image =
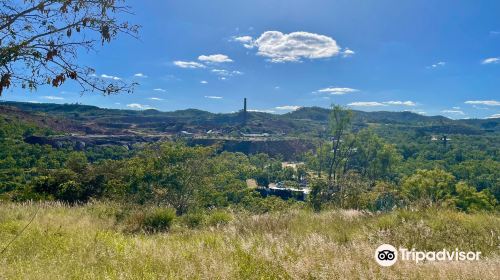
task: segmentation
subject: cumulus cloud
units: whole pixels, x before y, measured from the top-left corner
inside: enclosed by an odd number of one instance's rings
[[[219,96],[205,96],[205,98],[212,99],[223,99],[223,97]]]
[[[360,91],[359,90],[351,88],[343,87],[327,87],[329,88],[325,88],[318,90],[318,92],[323,93],[328,93],[334,95],[342,95],[352,93]]]
[[[116,80],[121,80],[121,78],[119,77],[110,75],[102,74],[101,77],[102,78]]]
[[[384,104],[379,102],[353,102],[348,104],[349,106],[366,107],[371,107],[384,106],[388,106]]]
[[[42,96],[43,99],[52,100],[64,100],[64,99],[63,97],[53,96]]]
[[[253,38],[250,36],[241,36],[239,37],[234,37],[233,39],[234,41],[242,43],[244,47],[250,49],[254,47],[253,42]]]
[[[164,99],[156,97],[151,97],[147,99],[150,99],[148,100],[159,101],[163,101]]]
[[[500,106],[500,101],[492,100],[476,100],[472,101],[466,101],[465,104],[479,105],[494,106]]]
[[[463,111],[459,110],[443,110],[440,112],[450,114],[462,115],[466,115],[465,114]]]
[[[494,114],[488,117],[489,118],[500,118],[500,113],[498,114]]]
[[[166,92],[166,90],[161,88],[156,88],[154,89],[153,90],[153,91],[162,92]]]
[[[415,102],[411,101],[388,101],[386,102],[382,102],[387,105],[406,106],[416,106],[417,104]]]
[[[135,103],[131,103],[133,104],[128,104],[126,105],[127,107],[132,109],[143,110],[152,109],[152,107],[148,105],[146,105]]]
[[[142,73],[137,73],[133,75],[135,76],[133,77],[144,78],[148,78],[148,76]]]
[[[301,108],[301,106],[285,105],[283,106],[279,106],[274,108],[277,110],[282,110],[293,111],[297,110]]]
[[[182,68],[190,69],[205,68],[206,66],[200,63],[192,61],[174,61],[173,63],[174,65],[179,67]]]
[[[257,54],[266,57],[272,62],[276,63],[291,62],[299,62],[303,59],[316,59],[333,57],[339,54],[341,49],[333,38],[323,35],[306,32],[294,32],[287,34],[277,31],[266,31],[260,35],[257,39],[253,40],[248,36],[239,37],[235,38],[236,41],[244,43],[244,47],[251,48],[255,47],[258,51]]]
[[[198,57],[198,61],[199,60],[203,62],[214,63],[223,63],[232,62],[234,61],[227,56],[228,55],[219,54],[215,54],[213,55],[202,55]]]
[[[500,57],[493,57],[491,58],[487,58],[485,59],[480,63],[485,64],[495,64],[500,63]]]
[[[347,48],[342,52],[344,58],[345,57],[349,57],[355,54],[355,52],[348,48]]]

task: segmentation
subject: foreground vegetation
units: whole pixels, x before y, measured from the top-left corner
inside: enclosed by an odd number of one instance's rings
[[[130,230],[141,226],[136,214],[145,209],[107,203],[94,203],[72,207],[53,202],[47,203],[1,204],[0,209],[0,244],[4,245],[21,231],[35,212],[36,216],[32,223],[0,256],[0,276],[7,279],[177,279],[181,278],[226,279],[400,279],[498,279],[500,217],[493,214],[467,214],[453,211],[432,209],[416,212],[400,210],[385,214],[373,214],[352,210],[325,211],[318,213],[302,210],[255,215],[239,212],[207,212],[203,223],[194,225],[184,218],[175,217],[167,231],[157,234]],[[411,262],[400,262],[389,268],[380,267],[373,259],[374,248],[383,243],[425,250],[455,249],[481,251],[485,258],[478,262],[452,262],[415,264]]]

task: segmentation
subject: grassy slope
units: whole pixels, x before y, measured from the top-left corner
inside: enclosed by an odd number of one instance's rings
[[[0,205],[0,241],[1,247],[22,229],[36,209],[40,209],[33,223],[0,258],[0,278],[15,279],[174,279],[182,278],[259,279],[374,279],[436,279],[440,278],[457,279],[498,279],[500,268],[500,216],[493,214],[467,214],[445,211],[429,210],[425,212],[411,212],[399,211],[389,214],[371,215],[353,211],[327,211],[316,215],[301,209],[287,213],[255,216],[237,215],[229,225],[192,230],[176,225],[170,233],[151,235],[124,233],[124,225],[115,219],[119,212],[116,207],[104,204],[96,204],[77,207],[68,207],[55,204],[6,204]],[[375,263],[372,256],[376,247],[382,243],[435,250],[460,248],[464,250],[480,250],[487,257],[479,262],[433,263],[415,265],[408,262],[400,262],[390,268],[382,268]]]

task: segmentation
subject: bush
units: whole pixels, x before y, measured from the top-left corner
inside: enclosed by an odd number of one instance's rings
[[[176,217],[175,210],[170,208],[155,208],[146,212],[143,218],[141,229],[147,232],[153,233],[160,232],[168,231],[172,225],[175,218]]]
[[[214,211],[208,216],[207,223],[209,226],[213,226],[218,227],[222,225],[225,225],[232,221],[233,218],[231,214],[223,211]]]
[[[205,216],[203,213],[197,212],[191,212],[193,213],[189,213],[182,216],[182,223],[188,227],[191,228],[198,228],[204,224],[205,220]]]

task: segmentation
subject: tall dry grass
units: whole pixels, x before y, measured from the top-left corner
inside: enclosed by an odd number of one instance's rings
[[[101,203],[72,207],[55,203],[29,204],[17,204],[7,203],[0,205],[0,246],[4,245],[16,235],[30,219],[36,209],[40,209],[33,223],[0,257],[0,278],[11,279],[370,279],[499,279],[500,271],[500,217],[495,214],[466,214],[449,211],[430,210],[423,212],[398,211],[387,214],[372,214],[355,211],[328,211],[317,214],[302,210],[264,215],[232,214],[233,218],[229,223],[210,223],[192,230],[182,224],[183,219],[176,220],[169,232],[156,234],[131,233],[127,229],[127,215],[121,206]],[[382,268],[373,260],[374,248],[383,243],[425,249],[472,249],[482,251],[485,258],[478,262],[415,263],[399,262],[391,268]]]

